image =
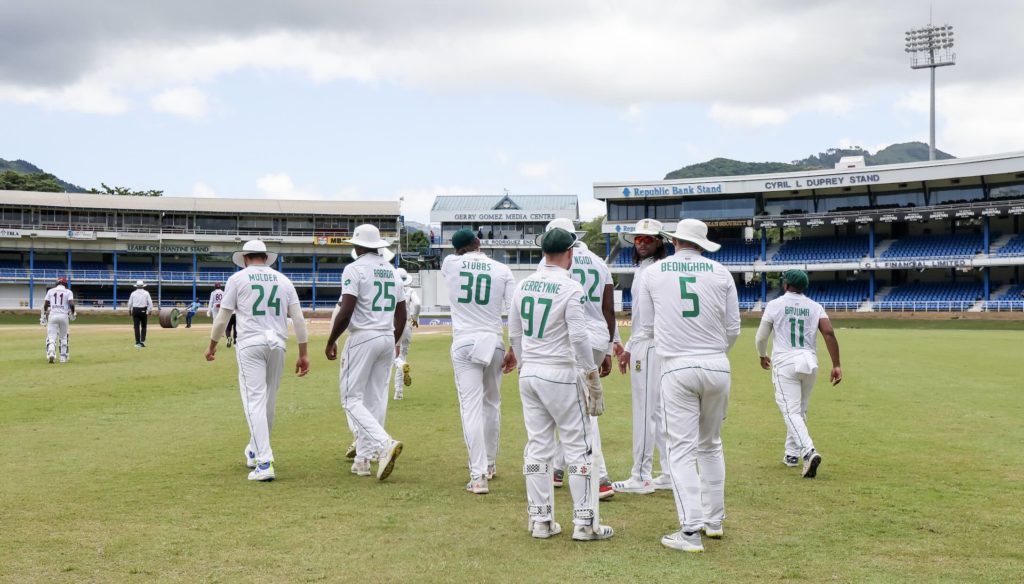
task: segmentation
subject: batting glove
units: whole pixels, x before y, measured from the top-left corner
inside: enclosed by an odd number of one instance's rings
[[[46,326],[47,324],[47,319],[45,316],[41,316],[39,322],[40,326]]]
[[[73,322],[74,321],[77,319],[77,314],[75,313],[70,313],[69,316],[69,320]]]
[[[601,416],[604,412],[604,408],[603,391],[600,383],[598,370],[595,369],[586,373],[586,383],[588,391],[588,396],[587,411],[589,416]]]

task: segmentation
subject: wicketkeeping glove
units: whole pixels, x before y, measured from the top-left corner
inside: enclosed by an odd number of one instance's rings
[[[587,411],[590,416],[599,416],[603,414],[604,410],[603,391],[600,383],[598,370],[595,369],[585,374],[586,383],[589,397],[587,405]]]

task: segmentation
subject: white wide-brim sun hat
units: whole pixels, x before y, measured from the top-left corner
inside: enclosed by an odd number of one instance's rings
[[[704,222],[696,219],[683,219],[677,225],[675,232],[662,231],[662,235],[668,238],[690,242],[699,246],[706,251],[714,253],[720,249],[722,245],[712,242],[707,238],[708,228]]]
[[[391,249],[386,247],[376,249],[376,251],[386,262],[390,263],[395,257],[395,253]],[[353,260],[355,260],[359,257],[354,248],[350,254]]]
[[[350,240],[352,245],[372,249],[377,249],[389,247],[390,243],[381,237],[379,229],[375,226],[371,224],[363,224],[356,227]]]
[[[396,270],[396,275],[400,280],[405,287],[411,284],[413,280],[412,276],[404,268],[400,268]]]
[[[636,236],[641,235],[656,237],[662,237],[664,227],[661,222],[653,219],[643,219],[636,223],[635,229],[631,232],[620,234],[620,239],[632,245]]]
[[[245,267],[244,256],[248,254],[262,253],[267,255],[266,265],[271,265],[275,263],[278,257],[278,253],[268,252],[265,243],[259,240],[252,240],[245,243],[242,249],[232,254],[232,260],[235,265],[243,268]]]
[[[146,285],[145,284],[142,280],[137,280],[135,284],[135,287],[138,288],[145,288]]]
[[[540,246],[545,233],[556,228],[560,228],[575,235],[577,240],[573,247],[579,247],[583,244],[582,239],[588,232],[577,230],[572,221],[567,218],[559,218],[549,222],[546,226],[544,232],[538,235],[535,239],[535,244]]]

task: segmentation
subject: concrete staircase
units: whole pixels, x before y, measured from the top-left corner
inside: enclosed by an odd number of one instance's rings
[[[875,301],[873,302],[869,300],[864,302],[857,308],[856,312],[873,312],[874,305],[882,300],[886,297],[893,291],[894,287],[890,286],[886,286],[875,291]]]
[[[762,261],[769,262],[780,249],[782,245],[781,243],[773,243],[767,247],[766,252],[766,258],[762,258]]]
[[[881,257],[883,253],[889,249],[896,241],[895,239],[886,239],[877,244],[875,248],[875,257],[877,258]]]
[[[994,241],[990,242],[990,255],[994,254],[1000,249],[1005,246],[1017,235],[1012,233],[1010,234],[1003,235]]]

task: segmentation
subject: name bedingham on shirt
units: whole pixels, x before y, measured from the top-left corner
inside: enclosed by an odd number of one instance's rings
[[[267,333],[272,333],[282,342],[286,342],[288,335],[288,307],[299,302],[293,283],[287,277],[266,265],[253,265],[233,274],[226,283],[221,304],[222,308],[234,311],[237,321],[237,334],[239,346],[244,346],[247,342],[259,339],[267,339]]]
[[[394,331],[394,312],[398,303],[405,300],[402,284],[397,278],[393,267],[380,256],[373,253],[365,253],[352,263],[346,266],[342,274],[342,295],[353,295],[358,299],[349,326],[351,331],[371,330]]]
[[[579,284],[570,278],[568,272],[560,267],[545,266],[520,282],[513,295],[509,325],[509,336],[522,336],[521,362],[525,364],[548,364],[558,366],[578,366],[587,372],[595,367],[586,322],[584,307],[586,300],[584,291]]]
[[[50,304],[49,310],[51,314],[69,314],[70,310],[70,303],[73,299],[73,292],[62,286],[58,286],[47,291],[45,298]]]
[[[824,309],[820,304],[801,294],[787,293],[767,303],[761,320],[773,324],[773,334],[772,361],[777,366],[788,364],[799,354],[811,354],[817,361],[816,344],[819,320],[829,318]]]
[[[501,315],[508,307],[515,289],[515,280],[509,268],[479,252],[472,252],[461,255],[448,255],[441,266],[441,273],[447,285],[453,325],[453,336],[486,332],[493,332],[500,335],[503,327]]]
[[[653,331],[658,355],[664,358],[724,355],[741,332],[737,290],[731,274],[719,262],[703,257],[694,250],[683,250],[654,264],[643,273],[645,291],[639,300],[641,312],[651,314],[654,322],[645,324],[646,331]]]

